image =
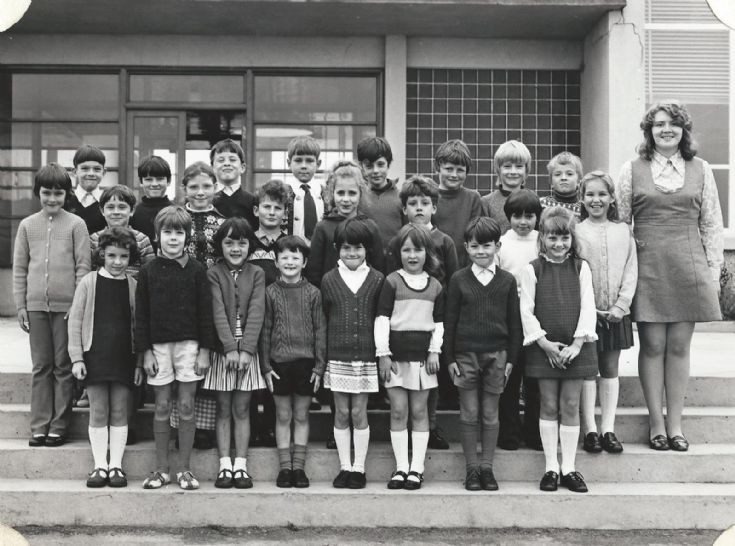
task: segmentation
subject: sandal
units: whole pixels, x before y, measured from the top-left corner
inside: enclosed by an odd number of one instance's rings
[[[185,471],[183,472],[178,472],[176,476],[178,482],[181,489],[186,490],[195,490],[199,488],[199,483],[198,481],[191,471]]]
[[[110,487],[117,488],[126,487],[128,484],[126,475],[121,468],[110,468],[108,476],[108,483]]]
[[[158,489],[170,483],[170,478],[169,474],[157,471],[156,471],[144,480],[143,485],[143,489]]]
[[[406,472],[402,471],[395,471],[392,476],[387,485],[387,489],[396,490],[403,489],[405,485],[407,477]]]
[[[415,471],[410,471],[406,480],[404,484],[404,489],[409,490],[416,490],[420,489],[423,481],[423,473],[419,473]]]
[[[689,443],[685,437],[681,435],[678,435],[668,438],[668,444],[671,450],[679,452],[686,452],[689,448]]]
[[[649,440],[649,447],[654,450],[658,451],[662,451],[669,450],[670,446],[669,447],[669,442],[666,436],[660,434],[650,439]]]
[[[233,481],[233,474],[232,470],[228,469],[221,469],[213,485],[217,488],[221,488],[223,489],[232,488],[234,484]]]
[[[108,470],[103,468],[95,468],[88,476],[86,483],[86,486],[90,488],[97,488],[104,487],[108,482]]]
[[[252,479],[244,469],[238,469],[234,471],[233,477],[234,487],[238,489],[248,489],[253,487],[253,483]]]

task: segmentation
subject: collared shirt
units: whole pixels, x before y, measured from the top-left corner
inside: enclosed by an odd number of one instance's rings
[[[236,182],[229,186],[225,185],[222,186],[222,192],[228,196],[232,196],[241,186],[241,182]]]
[[[305,192],[301,185],[302,183],[297,180],[293,180],[288,182],[294,192],[293,211],[293,235],[298,236],[308,241],[305,235],[304,216],[304,198]],[[317,222],[322,220],[324,213],[324,204],[322,196],[322,185],[316,180],[312,179],[308,184],[316,209]]]
[[[159,256],[166,259],[176,261],[182,268],[186,267],[187,263],[188,263],[189,257],[186,253],[184,253],[180,256],[176,258],[169,258],[163,254],[161,250],[159,248],[158,252],[158,256]]]
[[[664,193],[673,193],[681,189],[684,185],[685,165],[684,160],[679,151],[668,158],[655,151],[654,152],[651,163],[651,170],[654,183],[657,188]]]
[[[81,205],[86,208],[98,202],[103,192],[99,186],[90,192],[88,192],[81,187],[81,185],[79,185],[75,188],[74,192]]]
[[[370,269],[366,262],[364,262],[356,269],[354,271],[350,269],[344,264],[342,260],[338,260],[338,271],[341,277],[350,290],[355,294],[357,293],[367,277]]]
[[[262,231],[263,230],[259,229],[254,234],[259,241],[265,245],[270,245],[274,243],[280,236],[284,234],[284,231],[279,231],[279,233],[274,236],[270,236]]]
[[[496,265],[493,263],[489,268],[483,268],[473,263],[471,267],[471,270],[475,277],[483,286],[487,286],[491,282],[495,275]]]

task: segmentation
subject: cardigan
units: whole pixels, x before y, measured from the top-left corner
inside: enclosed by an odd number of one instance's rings
[[[96,290],[97,270],[87,274],[78,285],[68,317],[68,352],[72,363],[83,360],[83,354],[91,349],[94,329],[94,317]],[[131,315],[131,337],[134,349],[135,315],[135,294],[137,282],[130,275],[126,275],[128,286]]]
[[[29,311],[60,312],[68,311],[73,301],[75,287],[90,270],[90,248],[88,232],[84,221],[77,216],[62,209],[55,216],[50,216],[42,210],[23,219],[19,224],[14,246],[13,263],[13,292],[17,310],[25,309]]]
[[[493,278],[485,287],[479,282],[469,266],[455,273],[450,281],[446,301],[444,323],[445,328],[443,350],[447,356],[446,362],[451,363],[456,361],[456,352],[484,352],[507,351],[507,361],[517,365],[522,339],[522,330],[517,286],[513,275],[497,267]]]
[[[439,189],[439,197],[436,214],[432,217],[433,224],[441,231],[451,237],[454,243],[459,266],[463,267],[469,263],[464,244],[464,232],[470,221],[483,215],[480,194],[475,190],[471,190],[461,186],[458,190],[449,190]]]
[[[271,361],[282,364],[302,359],[314,359],[314,373],[322,377],[326,367],[326,321],[322,308],[322,300],[320,290],[303,278],[297,283],[287,283],[279,279],[266,288],[265,319],[260,341],[260,356],[261,368],[265,373],[272,370]]]
[[[399,194],[399,189],[395,180],[387,180],[387,184],[384,188],[377,190],[371,186],[362,192],[358,208],[361,213],[374,220],[379,228],[383,245],[387,246],[391,240],[406,222],[402,211],[403,207]]]
[[[351,291],[342,279],[337,268],[333,268],[323,277],[321,285],[322,303],[327,322],[327,360],[349,362],[355,361],[370,362],[375,360],[374,323],[376,315],[378,299],[384,278],[383,274],[371,267],[366,279],[356,294]]]
[[[223,353],[239,350],[248,352],[252,355],[257,355],[258,340],[263,323],[265,308],[265,274],[257,266],[244,262],[236,281],[233,277],[227,264],[223,261],[216,264],[207,271],[207,277],[211,286],[212,296],[213,319],[218,338],[217,350]],[[235,338],[236,321],[239,314],[242,321],[242,337],[239,342]]]

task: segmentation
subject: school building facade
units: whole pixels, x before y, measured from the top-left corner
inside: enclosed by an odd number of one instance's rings
[[[125,183],[138,191],[137,160],[153,152],[168,158],[174,173],[171,195],[182,194],[175,181],[188,163],[207,158],[211,144],[228,136],[243,143],[248,169],[242,180],[250,190],[272,177],[288,178],[285,147],[294,135],[314,135],[323,146],[322,170],[341,157],[351,157],[360,138],[381,134],[391,143],[395,158],[390,175],[402,179],[413,173],[431,174],[433,151],[444,140],[461,137],[469,146],[475,161],[467,184],[485,194],[493,188],[492,155],[497,145],[513,137],[527,143],[535,160],[527,186],[543,194],[549,191],[545,165],[553,155],[565,149],[581,156],[586,170],[601,168],[616,177],[622,163],[633,156],[641,135],[638,125],[647,105],[663,98],[677,98],[690,105],[702,156],[714,166],[726,226],[735,226],[735,193],[733,183],[735,116],[729,107],[734,91],[733,32],[713,16],[705,0],[326,0],[319,1],[253,0],[34,0],[23,19],[0,36],[0,315],[14,315],[11,274],[13,241],[18,222],[39,207],[31,192],[35,169],[52,160],[70,167],[75,148],[85,142],[105,150],[108,172],[102,185]]]

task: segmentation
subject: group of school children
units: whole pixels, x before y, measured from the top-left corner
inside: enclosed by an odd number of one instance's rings
[[[365,488],[370,429],[367,416],[368,396],[384,387],[390,402],[390,437],[396,464],[388,489],[421,489],[427,447],[448,447],[436,428],[437,389],[459,391],[459,435],[466,462],[466,490],[498,490],[493,470],[494,448],[517,449],[522,441],[546,454],[541,490],[588,491],[575,465],[581,409],[585,451],[619,453],[624,449],[614,432],[620,350],[633,344],[629,310],[636,284],[636,252],[628,225],[617,222],[614,185],[605,172],[583,173],[579,158],[565,151],[549,162],[552,196],[541,198],[524,187],[532,157],[523,143],[512,140],[502,144],[493,156],[499,187],[484,198],[463,185],[473,163],[466,145],[457,139],[441,144],[434,157],[439,181],[414,175],[400,185],[387,177],[393,157],[388,143],[380,137],[364,139],[357,147],[357,160],[335,163],[324,188],[314,177],[321,164],[319,144],[312,137],[297,137],[287,148],[293,182],[268,181],[253,195],[239,185],[245,166],[242,147],[228,139],[213,145],[210,163],[194,162],[182,175],[186,206],[177,206],[166,196],[172,173],[164,159],[153,155],[142,160],[137,170],[144,195],[140,204],[126,185],[100,189],[106,157],[96,146],[82,146],[74,157],[75,189],[67,170],[54,162],[38,170],[33,189],[43,208],[20,223],[14,248],[14,291],[21,328],[30,334],[33,365],[30,446],[63,445],[70,421],[73,377],[85,383],[90,404],[89,437],[95,465],[86,482],[89,487],[124,487],[128,482],[122,464],[136,385],[146,382],[155,397],[153,426],[157,468],[142,483],[147,490],[170,484],[169,443],[173,423],[178,430],[179,465],[174,479],[183,490],[200,487],[189,465],[197,426],[213,419],[219,458],[215,487],[252,488],[247,466],[251,396],[266,388],[275,400],[275,437],[280,470],[276,479],[278,487],[309,487],[305,470],[311,398],[322,386],[333,393],[334,439],[341,467],[332,484],[337,488]],[[597,431],[594,415],[598,369],[600,373],[601,435]],[[525,392],[525,423],[518,416],[521,391]]]

